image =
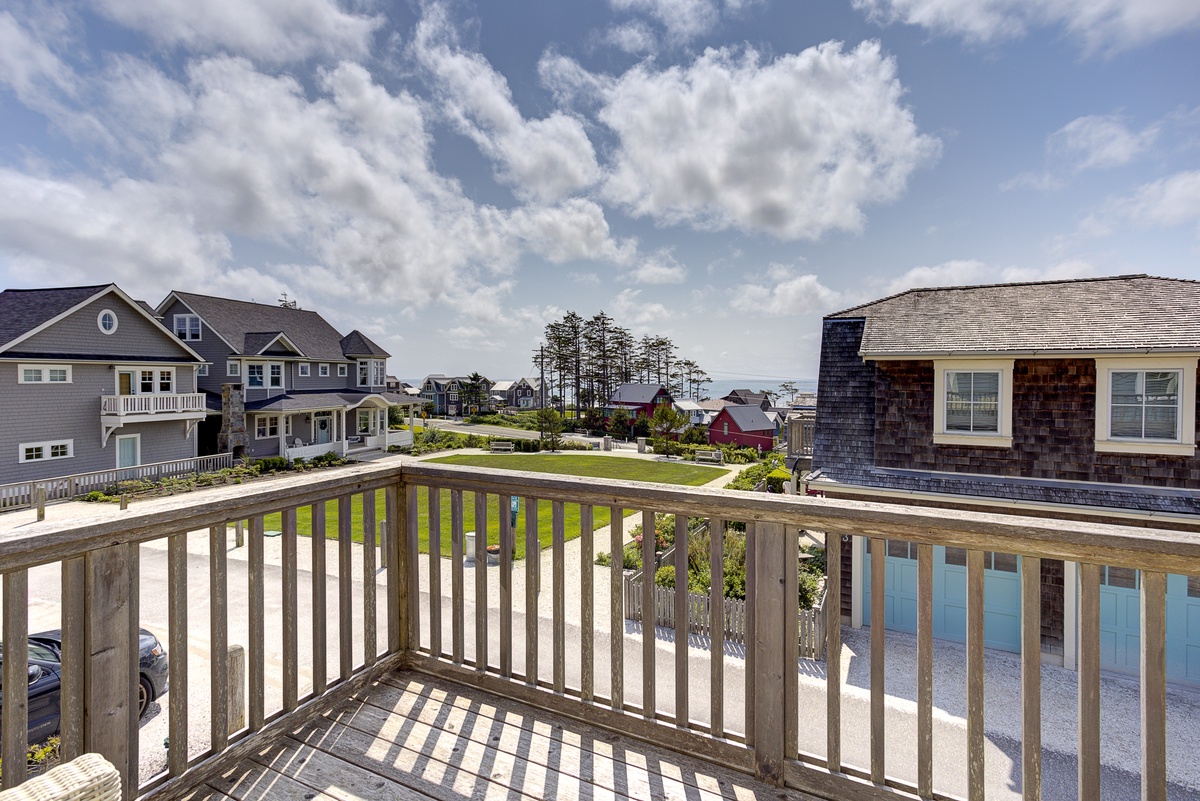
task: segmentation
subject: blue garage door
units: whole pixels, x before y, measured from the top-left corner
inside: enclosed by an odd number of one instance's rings
[[[1016,652],[1020,646],[1020,590],[1019,557],[985,551],[984,602],[984,634],[986,646]],[[935,546],[933,580],[933,632],[935,637],[964,642],[966,633],[966,553],[963,549]],[[917,544],[888,540],[885,564],[885,628],[916,633],[917,559]],[[871,562],[868,547],[864,570],[864,624],[870,625],[870,586]]]
[[[1134,674],[1139,672],[1140,625],[1140,573],[1128,568],[1106,567],[1101,569],[1100,608],[1101,624],[1101,666],[1107,669]],[[1168,575],[1166,601],[1166,667],[1168,679],[1200,685],[1200,576]]]

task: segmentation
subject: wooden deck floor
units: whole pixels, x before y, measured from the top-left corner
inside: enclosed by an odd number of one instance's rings
[[[761,784],[739,773],[627,739],[481,692],[411,673],[392,674],[327,714],[279,738],[192,795],[192,799],[263,801],[286,799],[401,801],[488,799],[556,801],[615,799],[673,799],[693,801],[812,800],[810,796]]]

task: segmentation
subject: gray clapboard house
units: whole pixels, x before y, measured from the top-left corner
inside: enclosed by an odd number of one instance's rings
[[[209,452],[233,452],[235,456],[309,458],[330,452],[346,455],[411,443],[411,432],[388,432],[388,407],[410,407],[416,401],[403,394],[386,390],[388,353],[357,329],[344,336],[317,313],[309,310],[215,297],[175,290],[156,307],[165,326],[212,364],[198,378],[197,385],[205,395],[209,415],[200,447]]]
[[[0,293],[0,410],[6,423],[0,429],[0,484],[40,479],[189,458],[197,454],[196,426],[206,415],[203,396],[196,388],[196,376],[205,359],[160,324],[148,307],[131,298],[114,284],[66,288],[10,289]]]

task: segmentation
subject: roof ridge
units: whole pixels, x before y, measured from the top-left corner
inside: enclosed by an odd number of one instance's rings
[[[110,282],[105,284],[56,287],[7,288],[2,292],[40,292],[55,291],[78,290],[98,290],[110,287],[115,286],[115,282]]]
[[[999,282],[987,284],[960,285],[929,287],[915,287],[881,298],[853,306],[841,311],[828,314],[827,318],[839,317],[854,311],[886,302],[905,295],[918,293],[977,290],[1013,287],[1038,286],[1045,286],[1061,284],[1092,283],[1111,281],[1142,279],[1176,281],[1188,283],[1200,283],[1200,281],[1159,276],[1153,276],[1142,273],[1121,275],[1035,281]]]
[[[309,309],[287,307],[270,303],[266,303],[250,300],[250,301],[239,299],[178,290],[171,290],[171,292],[177,296],[187,296],[215,300],[228,303],[233,303],[265,308],[270,309],[279,309],[288,312],[304,312],[312,314],[319,314],[315,310]]]

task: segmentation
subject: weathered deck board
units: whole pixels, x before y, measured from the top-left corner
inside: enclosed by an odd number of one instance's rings
[[[498,799],[517,801],[664,799],[671,801],[727,801],[731,799],[789,799],[803,801],[810,796],[757,783],[751,777],[445,681],[400,673],[391,674],[325,715],[263,745],[253,756],[208,785],[238,801],[272,801],[282,798],[380,799],[384,801],[450,801]]]

